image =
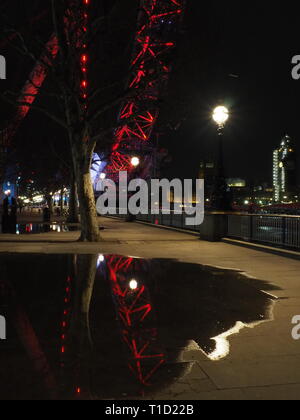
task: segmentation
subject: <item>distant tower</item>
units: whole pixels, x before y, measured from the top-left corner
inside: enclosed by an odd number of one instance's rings
[[[274,198],[275,202],[280,202],[289,200],[292,200],[296,192],[297,186],[296,155],[294,145],[292,140],[287,134],[282,140],[279,148],[273,152],[273,176]]]
[[[280,190],[281,192],[280,183],[280,176],[279,157],[279,151],[277,148],[273,153],[273,178],[274,196],[274,200],[275,202],[279,202],[280,200]]]

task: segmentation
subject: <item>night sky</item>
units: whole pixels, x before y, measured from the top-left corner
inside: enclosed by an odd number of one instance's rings
[[[282,137],[287,133],[294,138],[299,152],[298,141],[300,137],[300,130],[298,126],[300,102],[300,81],[296,82],[291,77],[292,57],[300,53],[299,27],[297,10],[292,2],[245,2],[205,2],[198,0],[187,0],[187,9],[184,23],[181,31],[168,93],[163,103],[159,127],[161,132],[160,145],[167,148],[174,159],[166,171],[168,176],[189,177],[197,176],[200,159],[212,159],[215,154],[215,128],[211,121],[211,110],[221,101],[230,107],[232,116],[226,130],[225,141],[226,166],[228,177],[244,177],[254,183],[271,182],[272,170],[272,151],[279,143]],[[32,113],[22,127],[24,136],[34,139],[40,136],[40,118],[36,113]],[[138,1],[122,0],[120,4],[120,17],[131,22],[137,8]],[[10,0],[9,15],[19,22],[32,16],[29,10],[24,16],[24,7],[20,11],[19,0]],[[25,73],[19,69],[12,70],[13,66],[9,62],[8,84],[21,84]],[[129,46],[135,28],[133,24],[132,31],[127,29],[125,43]],[[128,53],[120,66],[123,73],[129,59],[130,49]],[[39,1],[27,0],[26,5],[30,3],[36,9]],[[124,33],[117,32],[115,36],[124,37]],[[48,123],[43,120],[43,131]],[[5,86],[1,83],[1,90]]]
[[[269,2],[211,2],[189,1],[185,24],[185,33],[179,49],[177,67],[173,75],[170,89],[174,103],[178,100],[186,110],[186,120],[179,131],[168,137],[170,151],[175,144],[173,169],[181,167],[187,175],[193,175],[202,156],[207,159],[214,155],[214,145],[215,137],[210,117],[211,109],[221,100],[230,107],[233,115],[226,131],[226,163],[228,176],[245,177],[253,182],[271,181],[272,173],[272,150],[277,147],[282,137],[287,133],[294,138],[297,146],[300,136],[299,119],[300,97],[300,83],[293,80],[291,76],[291,58],[300,53],[299,26],[296,10],[290,2],[273,2],[271,7]],[[236,74],[238,78],[229,77]]]

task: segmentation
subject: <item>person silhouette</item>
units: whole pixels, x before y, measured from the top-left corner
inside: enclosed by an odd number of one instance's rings
[[[2,227],[2,233],[5,233],[16,234],[17,216],[17,203],[16,198],[12,197],[11,192],[7,192],[6,197],[3,202],[3,206]]]
[[[51,230],[50,224],[51,220],[51,212],[49,206],[45,206],[43,209],[43,228],[44,232],[50,232]],[[49,221],[49,225],[48,223]]]

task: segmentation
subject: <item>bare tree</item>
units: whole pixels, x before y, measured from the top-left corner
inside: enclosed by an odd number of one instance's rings
[[[105,122],[107,113],[132,94],[132,92],[125,92],[121,89],[116,89],[109,95],[102,93],[110,87],[102,87],[91,92],[88,85],[88,80],[84,77],[86,72],[86,61],[94,40],[102,28],[104,17],[98,15],[95,20],[88,25],[83,0],[51,0],[52,11],[51,16],[53,33],[48,44],[44,48],[41,40],[36,39],[35,43],[38,47],[39,53],[35,53],[32,45],[28,46],[22,34],[15,30],[8,30],[8,37],[13,33],[14,45],[18,52],[29,58],[36,63],[36,71],[31,72],[28,88],[19,95],[10,91],[1,96],[5,101],[22,110],[32,109],[45,115],[67,132],[72,160],[75,184],[73,192],[77,189],[81,220],[81,240],[85,241],[96,242],[100,240],[98,221],[95,201],[90,174],[90,169],[93,153],[97,142],[107,145],[107,135],[112,132],[112,127],[106,127]],[[50,75],[53,82],[53,87],[50,91],[40,90],[39,75],[45,75],[46,71]],[[45,96],[53,105],[45,107],[35,104],[34,99],[38,96]],[[53,104],[56,100],[55,112]]]

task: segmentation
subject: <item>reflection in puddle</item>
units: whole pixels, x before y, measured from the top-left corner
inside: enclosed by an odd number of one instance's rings
[[[0,342],[1,372],[0,399],[87,399],[112,398],[121,399],[147,396],[169,388],[177,380],[187,375],[193,364],[184,359],[183,355],[190,350],[202,352],[211,360],[218,361],[230,353],[230,337],[246,327],[253,328],[260,323],[272,320],[272,311],[275,299],[260,289],[273,290],[269,284],[246,277],[238,272],[223,270],[169,260],[145,260],[112,255],[60,255],[54,256],[2,255],[0,259],[0,314],[6,316],[8,340]]]

